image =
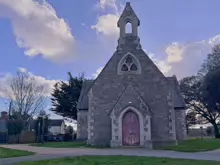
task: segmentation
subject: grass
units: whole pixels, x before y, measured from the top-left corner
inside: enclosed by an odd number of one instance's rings
[[[40,143],[35,143],[29,145],[33,146],[42,147],[59,148],[84,148],[89,146],[84,142],[45,142],[44,144]]]
[[[25,151],[17,150],[5,148],[0,147],[0,158],[4,158],[17,157],[26,156],[30,155],[34,155],[36,153]]]
[[[158,148],[161,149],[170,150],[184,152],[197,152],[208,151],[218,149],[220,149],[220,139],[191,139],[189,140],[188,140],[181,142],[176,146],[166,146],[168,147]]]
[[[95,148],[99,149],[104,148],[110,148],[106,146],[92,146],[85,143],[87,142],[77,141],[73,141],[71,142],[45,142],[44,144],[40,143],[34,143],[29,145],[31,146],[42,147],[57,148]]]
[[[45,142],[44,144],[40,143],[34,143],[29,145],[31,146],[42,147],[57,148],[100,148],[98,149],[105,148],[110,148],[106,146],[93,146],[89,145],[84,142],[75,141],[73,142]]]
[[[184,152],[195,152],[208,151],[218,149],[220,149],[220,139],[191,139],[181,142],[176,146],[169,146],[161,148],[157,148],[155,149],[170,150]],[[87,145],[85,142],[73,141],[75,142],[47,142],[43,144],[39,143],[29,144],[32,146],[42,147],[59,148],[108,148],[106,147],[100,147]]]
[[[193,160],[179,159],[159,158],[134,157],[130,156],[128,156],[130,157],[122,156],[85,156],[81,157],[67,158],[51,160],[47,160],[35,162],[26,162],[19,164],[22,165],[55,165],[53,164],[60,165],[108,165],[211,165],[209,164],[216,165],[220,165],[220,162],[208,161]]]

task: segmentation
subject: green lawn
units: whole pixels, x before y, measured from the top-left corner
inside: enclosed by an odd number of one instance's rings
[[[26,156],[36,154],[31,152],[25,151],[17,150],[5,148],[0,147],[0,158],[4,158],[17,157]]]
[[[207,151],[211,150],[220,149],[220,139],[191,139],[189,140],[188,140],[181,142],[176,146],[167,146],[169,147],[159,148],[160,149],[171,150],[185,152],[196,152]]]
[[[44,144],[40,143],[29,144],[32,146],[43,147],[59,148],[84,148],[89,146],[84,142],[45,142]]]
[[[204,161],[190,160],[178,159],[158,158],[135,157],[129,156],[130,157],[121,156],[86,156],[82,157],[68,158],[60,159],[34,162],[27,162],[19,164],[21,165],[55,165],[53,164],[60,165],[211,165],[209,164],[216,165],[220,165],[220,162]]]

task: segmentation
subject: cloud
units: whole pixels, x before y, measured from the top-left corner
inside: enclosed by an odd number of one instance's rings
[[[20,67],[19,69],[18,67],[18,71],[26,73],[24,72],[28,72],[26,68],[24,68]]]
[[[43,91],[44,96],[49,97],[53,89],[54,84],[60,80],[49,80],[41,76],[37,76],[30,72],[25,68],[18,68],[18,71],[24,72],[28,73],[31,77],[34,77],[36,84],[42,85],[44,88],[44,93]],[[11,89],[10,85],[13,78],[13,75],[9,73],[8,73],[0,76],[0,98],[8,98],[11,94]]]
[[[96,7],[101,9],[104,10],[109,7],[110,8],[116,9],[114,10],[117,11],[117,9],[116,0],[100,0],[96,5]]]
[[[12,79],[12,75],[10,74],[4,74],[4,75],[0,77],[0,98],[8,98],[10,95],[11,87],[10,89],[10,84]]]
[[[220,35],[217,35],[213,37],[208,40],[208,44],[211,44],[209,45],[213,46],[217,44],[220,44]]]
[[[97,20],[96,24],[91,26],[92,29],[95,30],[96,30],[97,34],[100,34],[106,37],[116,39],[119,35],[119,28],[117,27],[117,23],[119,19],[122,7],[121,3],[120,5],[118,5],[116,4],[116,0],[99,0],[98,4],[95,5],[104,10],[107,8],[112,8],[113,10],[113,12],[108,14],[100,15],[97,19]]]
[[[111,14],[106,14],[108,15],[103,15],[99,17],[98,16],[98,21],[96,25],[91,26],[92,29],[96,30],[96,32],[105,35],[103,36],[111,37],[115,38],[118,37],[119,33],[119,30],[117,26],[117,22],[119,18],[117,15]]]
[[[170,65],[169,65],[164,61],[157,61],[155,62],[158,67],[161,71],[163,73],[166,75],[168,73],[169,73],[172,68]]]
[[[217,44],[220,44],[220,35],[217,35],[207,40],[197,41],[199,42],[194,42],[186,44],[182,44],[177,42],[174,42],[169,45],[165,48],[164,53],[166,54],[165,58],[162,59],[152,53],[147,53],[148,55],[157,66],[165,75],[165,76],[169,76],[176,75],[178,79],[189,76],[196,75],[205,59],[207,58],[207,54],[211,52],[212,51],[212,47]],[[144,50],[147,52],[145,49]]]
[[[168,56],[167,57],[167,62],[172,63],[178,62],[182,60],[182,56],[181,56],[183,52],[182,53],[183,49],[180,44],[176,43],[173,43],[167,47],[165,51],[165,52]]]
[[[93,74],[93,77],[94,79],[98,77],[98,76],[101,72],[103,69],[103,67],[101,67],[97,69],[96,73]]]
[[[147,54],[148,56],[155,64],[160,70],[162,73],[166,75],[171,69],[171,66],[166,63],[165,61],[158,59],[155,55],[155,54],[149,52],[149,53],[145,50],[147,49],[143,49]]]
[[[212,51],[212,47],[217,44],[220,44],[220,35],[217,35],[207,40],[203,40],[198,42],[194,42],[186,44],[182,44],[177,42],[174,42],[167,46],[165,50],[166,57],[162,59],[157,58],[153,53],[148,53],[148,55],[152,60],[165,75],[168,76],[176,75],[179,79],[189,76],[196,75],[205,59],[207,58],[207,54],[211,52]]]
[[[220,44],[220,37],[219,35],[211,38],[207,40],[204,40],[187,44],[183,44],[177,43],[178,42],[173,43],[166,48],[165,53],[167,54],[167,58],[164,60],[167,64],[171,66],[171,68],[169,72],[168,73],[169,75],[173,74],[177,75],[178,78],[182,78],[188,76],[195,75],[201,67],[202,64],[207,57],[207,54],[211,52],[212,48],[215,44]]]
[[[45,1],[41,3],[33,0],[0,0],[0,17],[7,18],[11,21],[12,26],[14,34],[16,38],[16,42],[19,47],[25,49],[25,54],[32,57],[40,55],[47,59],[57,62],[64,62],[70,59],[74,54],[75,44],[75,40],[72,34],[69,26],[63,18],[58,18],[54,9],[50,4]]]

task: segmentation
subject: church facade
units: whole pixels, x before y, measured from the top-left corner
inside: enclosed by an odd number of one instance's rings
[[[138,29],[140,21],[128,1],[124,10],[117,24],[120,30],[117,49],[105,66],[102,71],[95,80],[85,80],[83,85],[78,103],[77,138],[85,140],[91,145],[116,147],[125,146],[136,146],[148,148],[173,144],[177,144],[178,141],[186,139],[185,109],[185,105],[181,95],[178,82],[175,76],[171,77],[165,77],[143,50],[140,43],[140,39],[138,35]],[[131,24],[131,31],[129,34],[126,30],[126,24]]]

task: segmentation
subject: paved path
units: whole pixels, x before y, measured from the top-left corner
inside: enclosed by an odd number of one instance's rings
[[[5,158],[0,160],[0,165],[14,165],[21,162],[28,161],[32,161],[45,160],[49,159],[66,157],[73,156],[94,155],[116,155],[133,156],[137,156],[156,157],[179,158],[184,159],[207,160],[209,160],[220,161],[220,153],[218,150],[214,151],[197,153],[185,153],[172,151],[150,150],[143,149],[139,148],[135,148],[131,149],[127,148],[123,149],[95,149],[77,148],[73,149],[63,148],[52,148],[36,147],[25,145],[0,145],[0,147],[10,148],[13,149],[17,149],[35,152],[38,153],[35,155],[22,157],[12,158]]]

